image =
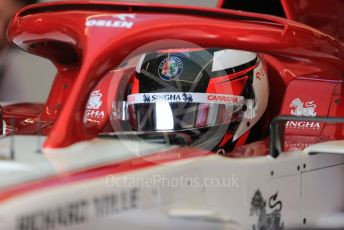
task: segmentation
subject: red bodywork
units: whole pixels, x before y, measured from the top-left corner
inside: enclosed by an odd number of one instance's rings
[[[284,7],[287,18],[300,22],[313,27],[337,39],[344,40],[344,13],[344,4],[342,0],[330,0],[326,1],[320,0],[282,0],[283,7]]]
[[[268,65],[271,94],[268,114],[271,119],[280,112],[290,115],[290,100],[304,94],[308,97],[303,100],[310,100],[314,97],[319,97],[321,106],[321,115],[343,116],[342,100],[336,100],[343,97],[344,47],[341,41],[303,24],[277,17],[252,13],[227,10],[127,3],[60,2],[62,3],[48,3],[27,7],[17,13],[11,22],[8,33],[9,39],[18,46],[27,51],[50,59],[56,65],[58,72],[47,102],[42,109],[40,116],[41,122],[55,122],[44,145],[47,148],[59,148],[68,146],[74,143],[95,137],[98,133],[84,127],[83,121],[85,106],[91,91],[108,72],[116,68],[120,62],[134,50],[150,42],[165,39],[176,39],[191,42],[203,47],[219,47],[246,50],[262,53]],[[136,18],[132,20],[133,25],[131,29],[126,28],[86,27],[87,20],[110,20],[114,14],[127,14],[135,14]],[[298,11],[293,11],[287,1],[283,1],[287,14],[296,16]],[[315,92],[313,85],[322,84],[327,87],[318,87],[326,97],[320,97],[320,92]],[[173,44],[165,44],[154,49],[173,48]],[[147,52],[151,49],[147,47],[141,52]]]

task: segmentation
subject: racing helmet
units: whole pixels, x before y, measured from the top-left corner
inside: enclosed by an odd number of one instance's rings
[[[182,132],[190,135],[198,147],[211,149],[219,153],[224,154],[248,141],[253,129],[256,128],[255,136],[264,131],[255,125],[262,118],[268,104],[269,90],[266,66],[259,54],[246,51],[226,49],[207,48],[209,49],[177,49],[161,50],[145,54],[140,57],[134,73],[128,85],[125,110],[127,119],[132,129],[137,131],[154,132]]]

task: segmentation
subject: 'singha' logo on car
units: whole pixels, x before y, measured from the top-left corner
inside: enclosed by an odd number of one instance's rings
[[[319,122],[309,121],[288,121],[286,124],[287,128],[291,128],[311,130],[318,130],[322,127],[321,126]]]
[[[168,81],[178,79],[178,78],[181,74],[183,70],[183,65],[182,61],[178,57],[172,56],[166,58],[160,63],[158,71],[160,78],[166,81]]]
[[[105,114],[104,111],[101,111],[100,108],[103,103],[102,101],[102,97],[103,95],[100,90],[94,90],[91,94],[86,107],[85,113],[85,117],[86,119],[90,117],[98,119],[100,118],[104,118]]]
[[[92,92],[90,96],[89,100],[87,104],[87,109],[99,109],[102,104],[102,99],[101,101],[102,96],[102,92],[101,94],[100,90],[96,90]]]
[[[268,203],[266,201],[263,197],[259,189],[255,193],[251,200],[251,203],[250,216],[258,216],[258,220],[257,224],[253,225],[252,228],[255,229],[266,229],[283,230],[284,228],[284,222],[280,219],[282,219],[281,212],[283,205],[282,206],[282,201],[277,199],[278,193],[278,192],[273,195],[269,198]],[[269,213],[267,209],[271,210]]]
[[[296,98],[290,103],[291,111],[291,115],[300,116],[316,117],[316,112],[315,110],[317,106],[318,105],[314,104],[314,101],[309,101],[304,103],[300,98]]]
[[[303,102],[300,98],[295,98],[295,99],[291,101],[290,105],[291,111],[291,115],[298,116],[315,117],[317,114],[316,110],[317,106],[314,102],[314,100],[310,101]],[[307,121],[289,121],[285,124],[287,128],[297,129],[312,130],[319,130],[320,128],[320,124],[319,122]]]

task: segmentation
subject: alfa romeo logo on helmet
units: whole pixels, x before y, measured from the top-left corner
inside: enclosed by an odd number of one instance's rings
[[[183,64],[181,60],[177,57],[173,56],[172,56],[165,58],[159,65],[159,67],[158,72],[161,79],[168,81],[176,79],[181,75],[183,68]]]

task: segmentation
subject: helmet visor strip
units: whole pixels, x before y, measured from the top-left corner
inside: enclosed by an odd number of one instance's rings
[[[233,122],[241,121],[244,114],[243,108],[245,104],[245,100],[243,96],[239,96],[219,94],[196,93],[180,92],[175,92],[171,93],[141,93],[128,95],[127,99],[126,106],[122,106],[122,112],[116,111],[117,118],[123,120],[124,116],[129,121],[132,128],[137,130],[152,131],[173,131],[214,126],[224,124],[229,124]]]

